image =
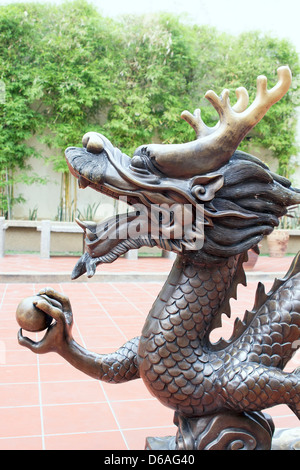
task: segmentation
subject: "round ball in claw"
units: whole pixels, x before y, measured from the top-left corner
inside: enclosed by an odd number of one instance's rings
[[[34,303],[41,300],[41,296],[36,295],[31,297],[26,298],[21,301],[17,308],[16,315],[16,319],[18,323],[21,328],[27,331],[33,332],[37,332],[42,331],[49,327],[52,321],[52,317],[36,307]]]

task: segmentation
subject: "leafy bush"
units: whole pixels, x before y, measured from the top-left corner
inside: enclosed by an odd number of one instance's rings
[[[288,64],[293,72],[293,85],[288,94],[272,108],[240,146],[246,151],[250,143],[270,149],[279,162],[279,172],[287,176],[290,172],[289,158],[297,152],[295,145],[296,127],[296,107],[299,101],[299,60],[295,48],[289,42],[255,32],[234,37],[219,32],[212,28],[189,24],[170,14],[160,14],[148,16],[127,16],[117,21],[101,16],[95,8],[86,2],[76,1],[59,5],[13,4],[0,8],[0,79],[5,85],[6,95],[4,103],[0,103],[0,178],[1,212],[7,215],[14,199],[12,187],[17,173],[23,175],[29,170],[28,161],[30,156],[43,157],[27,144],[33,134],[46,142],[52,150],[51,161],[55,170],[62,173],[63,189],[61,210],[67,214],[71,204],[71,181],[64,157],[64,149],[70,145],[81,145],[82,134],[91,130],[103,133],[126,153],[131,155],[137,146],[154,141],[178,143],[194,139],[194,131],[179,117],[184,108],[192,112],[199,106],[202,110],[202,116],[207,125],[214,125],[218,117],[210,104],[203,98],[206,91],[212,87],[219,95],[224,88],[229,88],[233,103],[235,98],[234,90],[242,85],[248,89],[251,101],[255,96],[257,75],[266,74],[271,88],[277,81],[276,69],[281,65]],[[31,181],[42,181],[36,176]]]

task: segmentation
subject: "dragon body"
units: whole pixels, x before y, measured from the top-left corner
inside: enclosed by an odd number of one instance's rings
[[[247,312],[245,320],[236,323],[232,339],[215,344],[210,343],[209,334],[219,315],[228,309],[228,300],[242,272],[241,255],[229,258],[222,266],[209,267],[187,264],[178,256],[169,277],[150,311],[140,337],[132,339],[115,353],[105,355],[98,371],[100,379],[112,383],[119,383],[141,377],[151,393],[165,405],[186,416],[201,416],[222,410],[255,411],[282,403],[288,405],[300,419],[300,371],[285,373],[283,369],[299,346],[300,326],[300,261],[298,257],[284,280],[276,281],[269,294],[265,293],[262,284],[258,288],[254,311]]]
[[[208,338],[212,323],[220,313],[237,272],[238,257],[228,259],[224,266],[207,268],[184,263],[180,260],[176,262],[169,280],[149,315],[141,337],[138,351],[140,374],[152,394],[157,395],[163,403],[186,416],[200,416],[226,409],[245,411],[262,409],[272,406],[276,403],[287,403],[300,418],[300,386],[299,375],[282,373],[282,369],[295,350],[295,345],[299,337],[300,317],[300,274],[292,276],[279,287],[261,305],[257,305],[255,313],[249,314],[245,324],[239,322],[233,334],[236,338],[221,346],[215,347],[211,345]],[[283,299],[289,300],[285,309]]]
[[[51,325],[43,340],[37,344],[20,335],[19,341],[36,352],[56,350],[72,364],[95,378],[112,383],[119,383],[141,378],[149,390],[161,403],[174,410],[181,437],[177,437],[178,448],[202,448],[208,436],[202,437],[204,428],[217,429],[215,435],[223,435],[215,421],[216,416],[229,416],[233,427],[240,429],[240,416],[251,416],[250,428],[257,426],[259,436],[261,431],[261,416],[255,413],[278,404],[287,404],[300,420],[300,371],[285,373],[284,368],[300,344],[300,253],[296,256],[286,276],[280,280],[275,280],[270,292],[266,293],[263,285],[259,282],[253,309],[246,312],[243,320],[236,320],[231,339],[212,343],[210,333],[221,324],[222,313],[230,316],[230,299],[236,296],[237,285],[247,283],[243,267],[249,249],[258,250],[258,243],[278,225],[280,217],[286,214],[289,207],[300,203],[300,191],[293,188],[287,179],[275,174],[256,157],[236,150],[238,143],[274,103],[287,92],[291,79],[288,67],[278,69],[279,83],[271,90],[267,90],[265,77],[258,77],[258,97],[247,110],[246,89],[237,90],[238,102],[231,109],[226,89],[220,97],[209,91],[207,97],[219,112],[221,122],[212,129],[204,125],[197,110],[193,115],[184,111],[183,116],[196,131],[197,139],[190,144],[141,146],[132,159],[113,146],[108,139],[98,133],[87,133],[83,139],[83,147],[66,149],[66,159],[72,174],[78,179],[80,188],[90,187],[114,198],[122,196],[133,211],[98,224],[78,222],[86,234],[86,251],[72,271],[73,280],[87,272],[88,277],[93,275],[98,265],[110,263],[129,250],[145,246],[155,246],[176,253],[177,257],[167,280],[150,311],[140,336],[129,341],[113,354],[97,355],[85,350],[74,342],[71,335],[71,315],[67,300],[47,289],[46,295],[61,302],[63,314],[42,302],[37,306],[64,324],[58,347],[50,343],[51,335],[58,341],[57,326]],[[264,420],[263,428],[273,434]],[[208,425],[205,419],[213,416],[213,421]]]

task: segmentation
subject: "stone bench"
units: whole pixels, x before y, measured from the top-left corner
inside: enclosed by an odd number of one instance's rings
[[[40,257],[45,259],[50,258],[51,252],[51,233],[55,232],[60,233],[75,233],[82,234],[82,252],[84,252],[84,233],[80,227],[74,222],[58,222],[47,220],[38,221],[22,220],[7,220],[3,217],[0,217],[0,258],[5,256],[5,242],[6,230],[10,228],[31,229],[40,232]],[[139,255],[139,250],[131,250],[124,255],[125,259],[133,260],[137,260]],[[165,251],[161,251],[163,257],[173,259],[176,255],[173,253]]]
[[[7,228],[7,223],[4,217],[0,217],[0,258],[4,256],[5,250],[5,232]]]
[[[40,245],[40,258],[50,258],[50,250],[51,236],[51,232],[70,233],[80,233],[84,236],[82,229],[75,223],[70,222],[64,222],[56,223],[49,220],[44,220],[37,226],[37,230],[41,232]]]
[[[128,251],[124,256],[125,259],[133,260],[137,260],[139,251],[138,249],[134,250],[135,249]],[[162,252],[162,257],[171,259],[175,259],[176,258],[176,254],[175,253],[161,250]]]
[[[6,230],[10,228],[31,229],[35,229],[36,231],[40,232],[40,254],[41,258],[50,258],[50,254],[51,232],[70,233],[77,233],[82,234],[82,240],[84,234],[81,228],[74,222],[59,222],[59,223],[48,220],[37,221],[19,220],[7,220],[6,221],[4,217],[0,217],[0,257],[3,257],[5,254],[5,242]]]

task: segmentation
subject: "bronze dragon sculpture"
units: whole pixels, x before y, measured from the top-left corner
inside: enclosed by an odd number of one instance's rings
[[[73,365],[92,377],[111,383],[117,383],[142,378],[150,392],[164,405],[174,410],[179,433],[167,446],[176,449],[269,448],[274,428],[272,421],[260,411],[284,402],[300,419],[300,370],[288,373],[283,370],[300,344],[300,258],[296,256],[285,279],[275,281],[269,294],[259,282],[253,311],[247,311],[244,319],[236,322],[231,340],[212,344],[209,338],[211,331],[220,324],[223,312],[230,316],[230,299],[236,295],[237,284],[245,282],[244,264],[249,249],[257,249],[258,243],[278,225],[280,217],[286,214],[289,207],[300,202],[300,191],[292,188],[288,180],[271,172],[259,159],[236,149],[241,141],[266,113],[289,89],[291,82],[291,70],[286,66],[278,68],[278,83],[268,91],[266,76],[257,78],[257,96],[248,108],[248,94],[244,87],[236,90],[237,102],[231,108],[228,89],[219,97],[211,90],[205,95],[218,112],[220,120],[215,127],[206,127],[197,109],[193,115],[186,111],[181,115],[196,131],[196,140],[176,145],[151,144],[139,147],[131,160],[102,135],[92,132],[83,136],[83,148],[67,148],[66,157],[71,172],[83,188],[87,186],[115,198],[122,196],[133,210],[98,224],[79,222],[86,234],[86,251],[73,270],[73,280],[85,273],[91,277],[99,264],[110,263],[129,250],[145,246],[156,246],[177,254],[172,270],[147,317],[141,336],[129,341],[114,353],[101,355],[85,350],[72,338],[72,314],[69,299],[47,287],[40,292],[40,300],[35,305],[55,319],[40,342],[35,342],[19,333],[19,342],[36,353],[57,352]]]

